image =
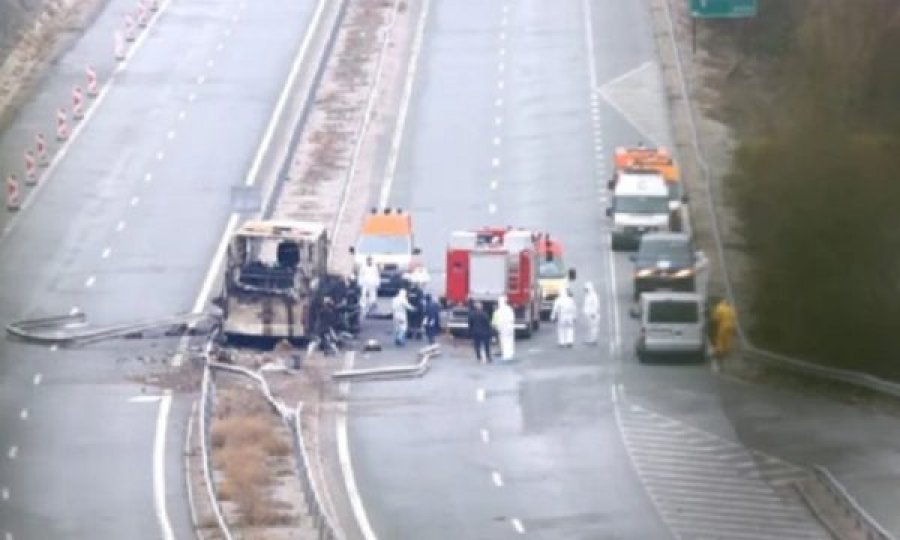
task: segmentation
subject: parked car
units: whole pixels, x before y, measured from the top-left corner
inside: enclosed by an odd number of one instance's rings
[[[702,297],[696,293],[674,292],[649,292],[642,295],[638,309],[633,313],[640,321],[640,329],[636,347],[636,354],[640,362],[645,362],[652,358],[676,358],[681,357],[698,361],[706,361],[708,340],[706,326],[705,304]]]

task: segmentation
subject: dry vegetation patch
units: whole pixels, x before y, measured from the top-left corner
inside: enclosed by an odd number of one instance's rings
[[[289,501],[280,496],[287,482],[291,482],[295,470],[289,433],[280,419],[256,390],[243,384],[225,383],[219,389],[210,435],[213,464],[215,469],[218,495],[230,525],[246,529],[257,530],[295,524],[299,518],[295,501]]]

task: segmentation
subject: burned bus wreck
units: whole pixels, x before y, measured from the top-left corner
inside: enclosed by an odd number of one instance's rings
[[[222,309],[222,331],[228,340],[263,338],[305,340],[312,336],[316,326],[314,306],[318,300],[319,291],[327,278],[328,242],[326,228],[320,223],[293,221],[251,221],[244,224],[234,235],[229,245],[222,291],[217,303]]]

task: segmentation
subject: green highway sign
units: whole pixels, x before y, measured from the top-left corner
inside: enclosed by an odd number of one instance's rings
[[[758,9],[758,0],[690,0],[691,15],[695,18],[735,18],[756,17]]]

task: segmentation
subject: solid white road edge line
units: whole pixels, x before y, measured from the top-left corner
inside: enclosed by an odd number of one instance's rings
[[[418,67],[418,62],[422,47],[425,28],[430,7],[431,0],[424,0],[419,20],[417,24],[416,36],[413,44],[401,99],[400,108],[389,153],[385,176],[379,198],[379,208],[386,208],[399,161],[399,156],[415,79]]]
[[[262,140],[246,177],[245,186],[253,186],[256,181],[264,156],[271,143],[277,123],[282,116],[287,101],[311,43],[313,35],[319,24],[325,5],[325,0],[319,0],[317,7],[300,48],[294,59],[288,78],[271,116]]]
[[[348,439],[348,421],[349,407],[345,399],[341,404],[336,420],[338,457],[347,495],[350,501],[351,507],[361,533],[365,540],[378,540],[370,523],[358,489],[353,470]],[[352,351],[347,354],[344,369],[352,369],[355,356]],[[348,396],[350,389],[350,382],[341,384],[341,395]]]
[[[172,397],[169,392],[161,398],[159,407],[154,441],[153,462],[153,481],[155,509],[161,530],[163,540],[175,540],[166,506],[165,467],[165,457],[167,424]]]

